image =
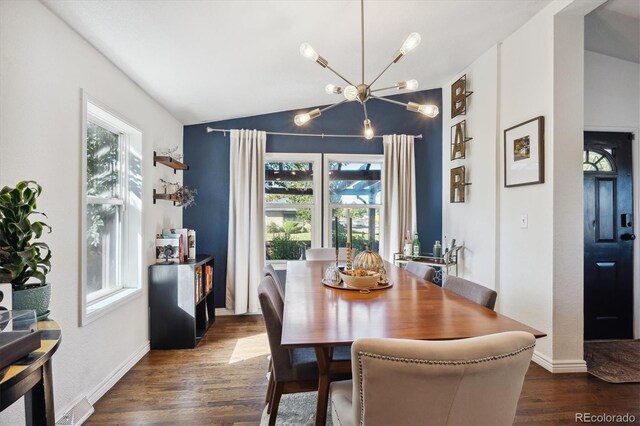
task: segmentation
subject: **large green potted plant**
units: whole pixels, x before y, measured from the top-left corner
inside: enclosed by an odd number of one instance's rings
[[[47,318],[49,312],[48,308],[51,296],[51,286],[46,281],[46,276],[51,268],[51,251],[46,243],[37,241],[46,229],[49,233],[52,229],[46,224],[32,218],[39,215],[46,217],[44,213],[36,211],[36,200],[42,191],[42,187],[34,181],[21,181],[14,188],[6,186],[0,191],[0,282],[11,282],[13,291],[13,309],[17,310],[28,309],[34,309],[39,319]]]

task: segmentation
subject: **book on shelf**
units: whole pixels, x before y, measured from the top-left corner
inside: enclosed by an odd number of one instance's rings
[[[179,235],[181,243],[180,246],[180,262],[186,262],[189,260],[196,260],[195,232],[193,229],[183,228],[171,228],[164,230],[162,235],[170,235],[172,236]]]
[[[188,259],[191,260],[195,260],[196,258],[196,234],[195,230],[191,229],[188,229],[187,234],[187,247]]]
[[[179,241],[178,248],[179,246],[179,251],[178,258],[180,263],[182,263],[184,258],[184,252],[185,240],[184,240],[182,235],[178,233],[163,233],[160,235],[162,238],[169,239],[176,239]]]
[[[204,288],[203,277],[202,266],[197,266],[195,270],[195,301],[197,302],[203,298],[204,294]]]
[[[168,236],[162,236],[165,234],[159,234],[156,238],[156,263],[180,263],[180,241],[179,236],[174,237]]]
[[[206,291],[204,292],[209,293],[213,288],[213,267],[210,265],[206,265],[205,268],[206,287]]]

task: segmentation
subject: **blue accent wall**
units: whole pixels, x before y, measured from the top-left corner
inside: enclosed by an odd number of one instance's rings
[[[197,252],[211,254],[215,257],[215,298],[217,307],[224,307],[226,274],[229,189],[229,135],[216,132],[206,134],[206,126],[229,129],[254,129],[275,132],[342,134],[361,134],[364,117],[361,105],[355,101],[329,110],[303,127],[297,127],[293,122],[294,115],[300,111],[288,111],[193,125],[184,126],[184,159],[191,169],[184,173],[184,183],[198,190],[195,206],[184,209],[183,226],[197,230]],[[394,134],[422,134],[424,139],[416,141],[415,148],[418,233],[423,247],[430,247],[442,235],[442,112],[442,89],[434,89],[392,96],[388,98],[406,102],[411,101],[438,105],[441,110],[441,114],[433,119],[411,112],[400,106],[381,101],[373,100],[367,103],[368,112],[377,135]],[[370,141],[364,139],[318,138],[299,138],[287,136],[267,135],[267,152],[383,154],[382,139]]]

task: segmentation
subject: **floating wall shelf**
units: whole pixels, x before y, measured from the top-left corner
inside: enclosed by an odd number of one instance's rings
[[[158,193],[157,193],[156,189],[153,189],[153,203],[156,204],[156,200],[163,200],[172,201],[174,206],[175,206],[177,201],[179,201],[176,194]]]
[[[169,156],[158,156],[154,150],[154,157],[153,164],[155,168],[157,162],[173,169],[175,174],[177,170],[189,170],[189,166]]]

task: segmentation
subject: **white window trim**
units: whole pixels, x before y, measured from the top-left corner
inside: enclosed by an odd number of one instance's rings
[[[264,157],[264,162],[294,162],[313,163],[313,168],[314,172],[313,177],[313,205],[307,204],[283,204],[288,207],[301,208],[312,208],[312,214],[311,235],[312,233],[311,247],[316,248],[321,246],[322,238],[322,197],[322,173],[320,173],[322,166],[322,154],[312,153],[289,153],[267,152]],[[266,263],[275,265],[286,264],[289,260],[265,260]],[[278,208],[274,205],[271,209],[265,201],[263,215],[269,210],[274,210]],[[266,240],[266,223],[263,232]]]
[[[143,295],[143,288],[142,265],[139,265],[139,270],[134,279],[127,277],[122,279],[122,287],[89,300],[86,289],[87,263],[86,252],[87,248],[86,235],[86,225],[87,203],[118,204],[122,205],[125,212],[130,202],[129,191],[122,188],[122,199],[110,199],[87,196],[86,142],[87,138],[87,122],[89,118],[98,124],[116,133],[125,134],[135,133],[142,137],[142,132],[104,104],[82,90],[82,114],[81,118],[82,128],[80,144],[81,159],[81,188],[80,219],[79,224],[81,237],[80,252],[81,277],[79,284],[79,320],[80,326],[84,326],[104,315]],[[109,119],[100,118],[101,112],[89,111],[89,104],[92,104],[120,122],[120,126],[114,127]],[[130,170],[124,162],[128,162],[130,149],[129,140],[125,136],[123,152],[123,170]],[[141,253],[126,253],[128,244],[123,243],[123,259],[135,257],[141,260]],[[123,222],[123,236],[129,235],[129,224],[124,213]],[[142,216],[142,206],[139,205],[140,212]],[[141,188],[142,194],[145,188]]]
[[[330,214],[332,208],[350,206],[361,208],[371,207],[372,208],[382,208],[382,204],[329,204],[329,162],[341,162],[345,163],[352,162],[359,162],[363,163],[370,162],[381,163],[381,188],[384,188],[385,173],[384,160],[384,155],[380,154],[350,154],[328,153],[324,155],[323,177],[324,216],[323,214],[324,222],[323,247],[331,247],[331,232],[332,228],[330,223],[331,219]]]

